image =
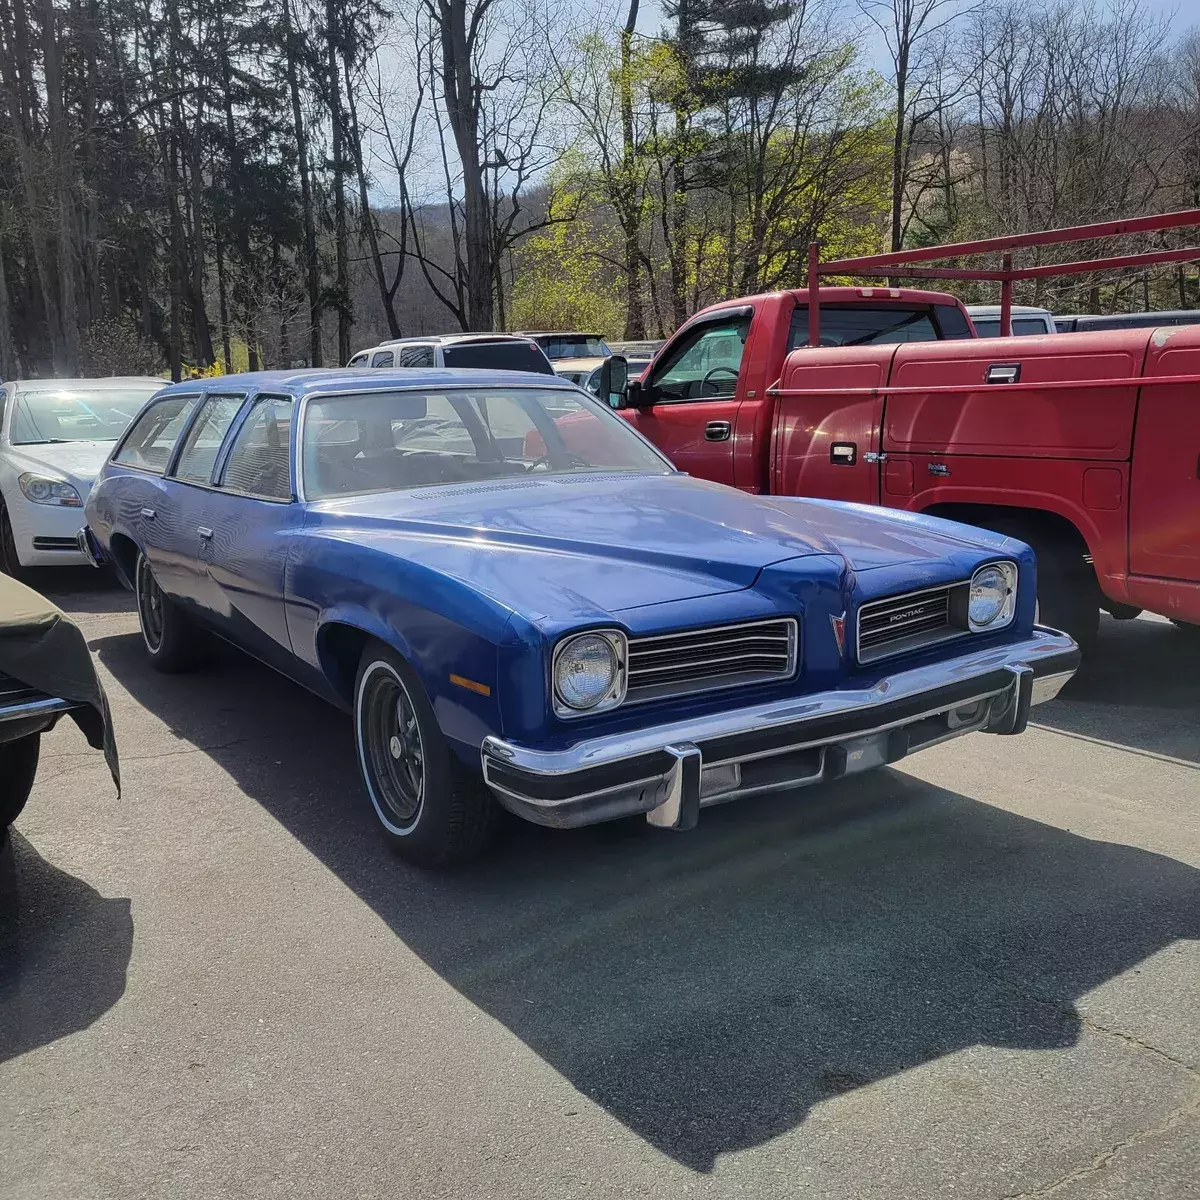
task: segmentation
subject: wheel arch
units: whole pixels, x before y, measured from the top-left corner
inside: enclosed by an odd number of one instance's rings
[[[428,684],[408,642],[398,631],[369,613],[335,610],[321,617],[316,633],[316,650],[318,665],[332,692],[348,711],[353,708],[355,683],[359,664],[366,646],[373,641],[383,644],[398,654],[422,679],[428,689]]]

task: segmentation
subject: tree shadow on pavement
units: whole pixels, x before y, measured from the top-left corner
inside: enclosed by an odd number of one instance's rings
[[[134,937],[129,898],[104,898],[83,881],[51,865],[14,829],[0,849],[0,1063],[89,1026],[118,1001],[124,992]]]
[[[1056,700],[1034,709],[1032,723],[1064,732],[1200,764],[1200,630],[1182,630],[1165,621],[1144,619],[1117,621],[1105,617],[1098,648],[1086,657],[1080,670]],[[1193,714],[1191,720],[1163,720],[1169,711]]]
[[[151,674],[134,635],[98,640],[102,662],[134,696],[210,756],[367,904],[448,983],[505,1026],[586,1095],[659,1150],[696,1170],[710,1170],[719,1154],[755,1146],[792,1129],[820,1101],[977,1043],[1034,1050],[1072,1046],[1080,1034],[1079,997],[1177,940],[1200,935],[1200,872],[1144,850],[1095,841],[942,790],[891,770],[793,794],[706,810],[696,831],[673,836],[632,821],[563,834],[512,822],[491,858],[455,875],[428,875],[397,861],[381,844],[356,774],[349,721],[257,664],[239,659],[181,681]]]

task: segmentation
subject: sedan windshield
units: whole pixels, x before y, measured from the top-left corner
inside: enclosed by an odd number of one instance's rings
[[[402,390],[310,399],[302,428],[305,494],[312,499],[487,480],[601,471],[620,471],[669,474],[670,465],[610,410],[574,391],[534,388],[452,390],[430,393]]]
[[[102,388],[92,389],[69,387],[59,390],[50,388],[19,392],[16,398],[9,440],[15,445],[29,445],[91,440],[114,441],[120,437],[146,401],[160,386],[148,384],[139,388]]]

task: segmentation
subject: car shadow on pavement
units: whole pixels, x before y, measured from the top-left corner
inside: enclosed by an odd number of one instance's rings
[[[1200,764],[1200,630],[1182,630],[1165,621],[1144,619],[1119,621],[1103,618],[1099,647],[1086,657],[1078,673],[1056,700],[1039,707],[1031,714],[1032,723],[1076,736],[1097,739],[1129,748]],[[1165,710],[1197,714],[1192,721],[1163,721]]]
[[[536,1052],[579,1091],[659,1150],[697,1171],[711,1170],[718,1155],[758,1145],[795,1127],[818,1102],[976,1044],[1039,1050],[1073,1046],[1082,1031],[1079,998],[1177,940],[1200,936],[1200,872],[1162,855],[1078,836],[887,770],[817,789],[706,810],[694,832],[675,836],[633,821],[566,833],[511,822],[491,857],[456,874],[425,874],[393,858],[381,844],[357,777],[348,720],[248,659],[235,659],[184,680],[150,673],[134,635],[98,639],[101,661],[137,699],[220,765],[447,982]]]
[[[87,1027],[114,1006],[124,992],[133,939],[133,925],[129,898],[104,898],[83,881],[51,865],[14,829],[0,848],[0,1063]]]

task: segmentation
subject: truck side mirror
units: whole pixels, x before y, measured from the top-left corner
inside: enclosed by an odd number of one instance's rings
[[[626,408],[629,384],[627,359],[620,355],[611,355],[605,359],[600,370],[598,393],[600,399],[615,409]]]

